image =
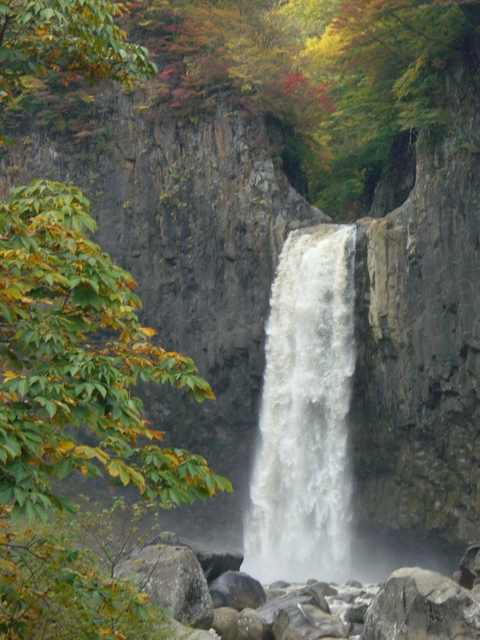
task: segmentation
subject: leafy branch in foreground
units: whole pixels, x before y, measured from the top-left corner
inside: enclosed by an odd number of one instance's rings
[[[0,499],[15,517],[24,512],[30,521],[37,515],[45,520],[49,506],[71,509],[69,502],[51,490],[51,478],[64,478],[77,468],[83,475],[100,476],[103,470],[124,485],[132,485],[148,499],[159,498],[165,507],[214,495],[217,489],[232,490],[227,479],[213,474],[202,457],[177,448],[163,449],[156,443],[162,440],[163,433],[153,429],[142,419],[143,406],[139,399],[131,396],[129,389],[140,381],[167,382],[180,389],[185,388],[195,400],[213,399],[214,395],[208,383],[198,376],[192,360],[174,352],[168,352],[148,341],[156,331],[141,326],[135,313],[142,303],[134,292],[135,284],[129,273],[113,265],[107,255],[81,231],[83,227],[93,232],[95,223],[88,213],[89,203],[78,188],[37,179],[30,186],[13,189],[10,201],[0,203],[0,365]],[[82,429],[92,432],[98,444],[94,447],[79,440]]]
[[[0,509],[0,636],[8,640],[49,639],[76,640],[81,637],[93,640],[167,640],[172,634],[165,611],[155,603],[150,603],[147,596],[134,585],[106,573],[94,552],[82,545],[77,533],[66,520],[57,514],[55,522],[34,531],[18,525],[14,531],[6,523],[4,510]]]

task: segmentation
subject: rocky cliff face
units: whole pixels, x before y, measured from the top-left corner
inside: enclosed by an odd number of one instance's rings
[[[116,262],[134,273],[144,305],[143,321],[157,329],[162,345],[191,355],[216,392],[218,401],[200,406],[166,389],[141,388],[148,415],[156,427],[168,431],[167,441],[204,454],[215,469],[231,478],[238,491],[194,510],[194,533],[210,531],[212,517],[230,541],[241,541],[241,512],[247,486],[251,448],[254,442],[263,367],[264,333],[270,290],[279,251],[288,229],[325,219],[293,190],[280,170],[263,121],[220,106],[216,113],[195,123],[167,118],[161,110],[145,106],[145,97],[113,94],[108,121],[113,135],[107,145],[80,139],[74,148],[39,130],[33,120],[20,143],[1,160],[0,188],[3,192],[38,175],[74,181],[91,197],[99,226],[97,240]],[[371,217],[358,222],[357,281],[358,358],[352,409],[353,446],[359,520],[363,524],[437,535],[451,541],[468,541],[478,536],[480,497],[478,486],[480,452],[480,106],[477,68],[472,61],[451,71],[448,93],[453,132],[439,140],[420,135],[417,145],[415,182],[410,135],[399,140],[376,196]],[[183,521],[190,513],[179,511]]]
[[[480,515],[479,463],[480,459],[480,120],[477,66],[471,61],[452,70],[448,88],[449,110],[454,122],[454,131],[439,141],[421,135],[417,144],[417,174],[415,187],[404,204],[381,219],[360,221],[359,295],[358,302],[360,350],[356,376],[353,412],[355,428],[354,451],[360,521],[400,529],[434,533],[445,539],[466,541],[477,538]],[[386,203],[384,184],[379,192]]]
[[[131,271],[139,285],[138,292],[143,302],[142,321],[157,330],[162,346],[194,357],[201,375],[210,381],[218,400],[200,405],[164,388],[142,388],[148,418],[160,429],[167,431],[167,442],[205,455],[214,469],[232,479],[236,491],[194,509],[193,533],[209,533],[213,516],[216,528],[241,544],[242,528],[242,509],[249,469],[250,451],[254,442],[264,361],[264,325],[268,312],[270,289],[281,245],[288,229],[329,219],[304,201],[292,188],[278,167],[275,150],[271,148],[264,122],[221,107],[213,114],[196,123],[168,118],[160,109],[144,108],[145,95],[130,97],[115,93],[109,122],[113,135],[107,146],[79,140],[74,148],[40,131],[33,120],[24,142],[16,145],[2,161],[0,186],[4,196],[10,187],[39,176],[74,181],[92,200],[92,211],[98,222],[97,240],[119,265]],[[180,509],[179,517],[184,521],[190,514]]]

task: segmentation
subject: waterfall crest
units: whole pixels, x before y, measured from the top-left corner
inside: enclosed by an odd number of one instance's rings
[[[355,247],[355,227],[351,225],[321,225],[315,228],[291,233],[283,248],[271,298],[271,313],[267,327],[266,368],[260,420],[260,434],[251,483],[251,507],[246,517],[245,538],[245,570],[266,583],[280,578],[298,582],[313,578],[324,580],[341,580],[348,573],[351,533],[350,516],[351,480],[349,467],[346,417],[349,411],[351,379],[355,368],[353,267]]]

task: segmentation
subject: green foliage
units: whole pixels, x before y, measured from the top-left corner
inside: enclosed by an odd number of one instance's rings
[[[76,517],[71,520],[69,524],[71,529],[82,548],[86,548],[96,555],[98,563],[104,567],[107,574],[114,578],[117,565],[128,555],[144,544],[146,536],[150,537],[158,530],[159,514],[156,503],[143,501],[129,505],[123,496],[114,498],[112,505],[108,507],[97,502],[90,504],[88,497],[83,496],[86,504],[77,510]]]
[[[113,265],[107,255],[80,230],[84,227],[93,232],[96,224],[88,214],[89,204],[78,189],[58,183],[35,181],[30,186],[15,189],[9,202],[0,203],[0,257],[3,269],[0,278],[0,364],[3,380],[0,384],[0,503],[12,507],[13,517],[25,512],[29,520],[38,515],[45,520],[47,507],[69,508],[68,501],[51,491],[51,478],[65,478],[75,469],[91,476],[101,475],[101,468],[124,485],[132,484],[148,499],[159,497],[165,507],[213,495],[217,489],[232,490],[228,481],[212,473],[203,458],[175,448],[162,449],[151,441],[162,441],[163,433],[150,429],[142,418],[142,402],[130,395],[130,388],[140,380],[172,384],[200,402],[214,396],[208,384],[197,375],[193,361],[177,353],[168,352],[148,341],[156,332],[139,324],[136,312],[141,303],[133,291],[135,284],[130,274]],[[96,447],[82,444],[75,433],[81,428],[92,431],[98,443]]]
[[[115,24],[114,17],[122,14],[126,9],[120,4],[103,0],[1,0],[0,5],[0,97],[12,98],[16,89],[22,88],[22,78],[26,76],[44,77],[53,76],[60,78],[66,83],[80,75],[90,80],[113,79],[128,83],[140,76],[155,74],[155,67],[150,60],[145,48],[126,42],[124,32]]]
[[[75,640],[82,638],[113,640],[166,640],[172,636],[165,612],[157,605],[150,603],[146,595],[129,582],[115,578],[112,572],[105,570],[98,555],[82,542],[80,525],[56,514],[53,524],[36,528],[35,532],[24,526],[17,526],[15,530],[2,523],[0,530],[0,635],[8,640],[49,639]],[[108,535],[101,537],[103,532],[96,530],[102,545],[108,549]]]

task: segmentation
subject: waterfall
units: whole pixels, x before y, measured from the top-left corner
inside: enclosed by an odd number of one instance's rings
[[[355,366],[353,269],[355,246],[355,227],[351,225],[321,225],[314,228],[291,233],[283,248],[271,298],[271,313],[267,328],[266,367],[260,422],[260,434],[251,483],[251,506],[246,518],[244,570],[266,583],[280,578],[298,582],[313,578],[321,580],[341,580],[348,575],[351,531],[350,514],[351,487],[346,420],[350,405],[351,381]]]

